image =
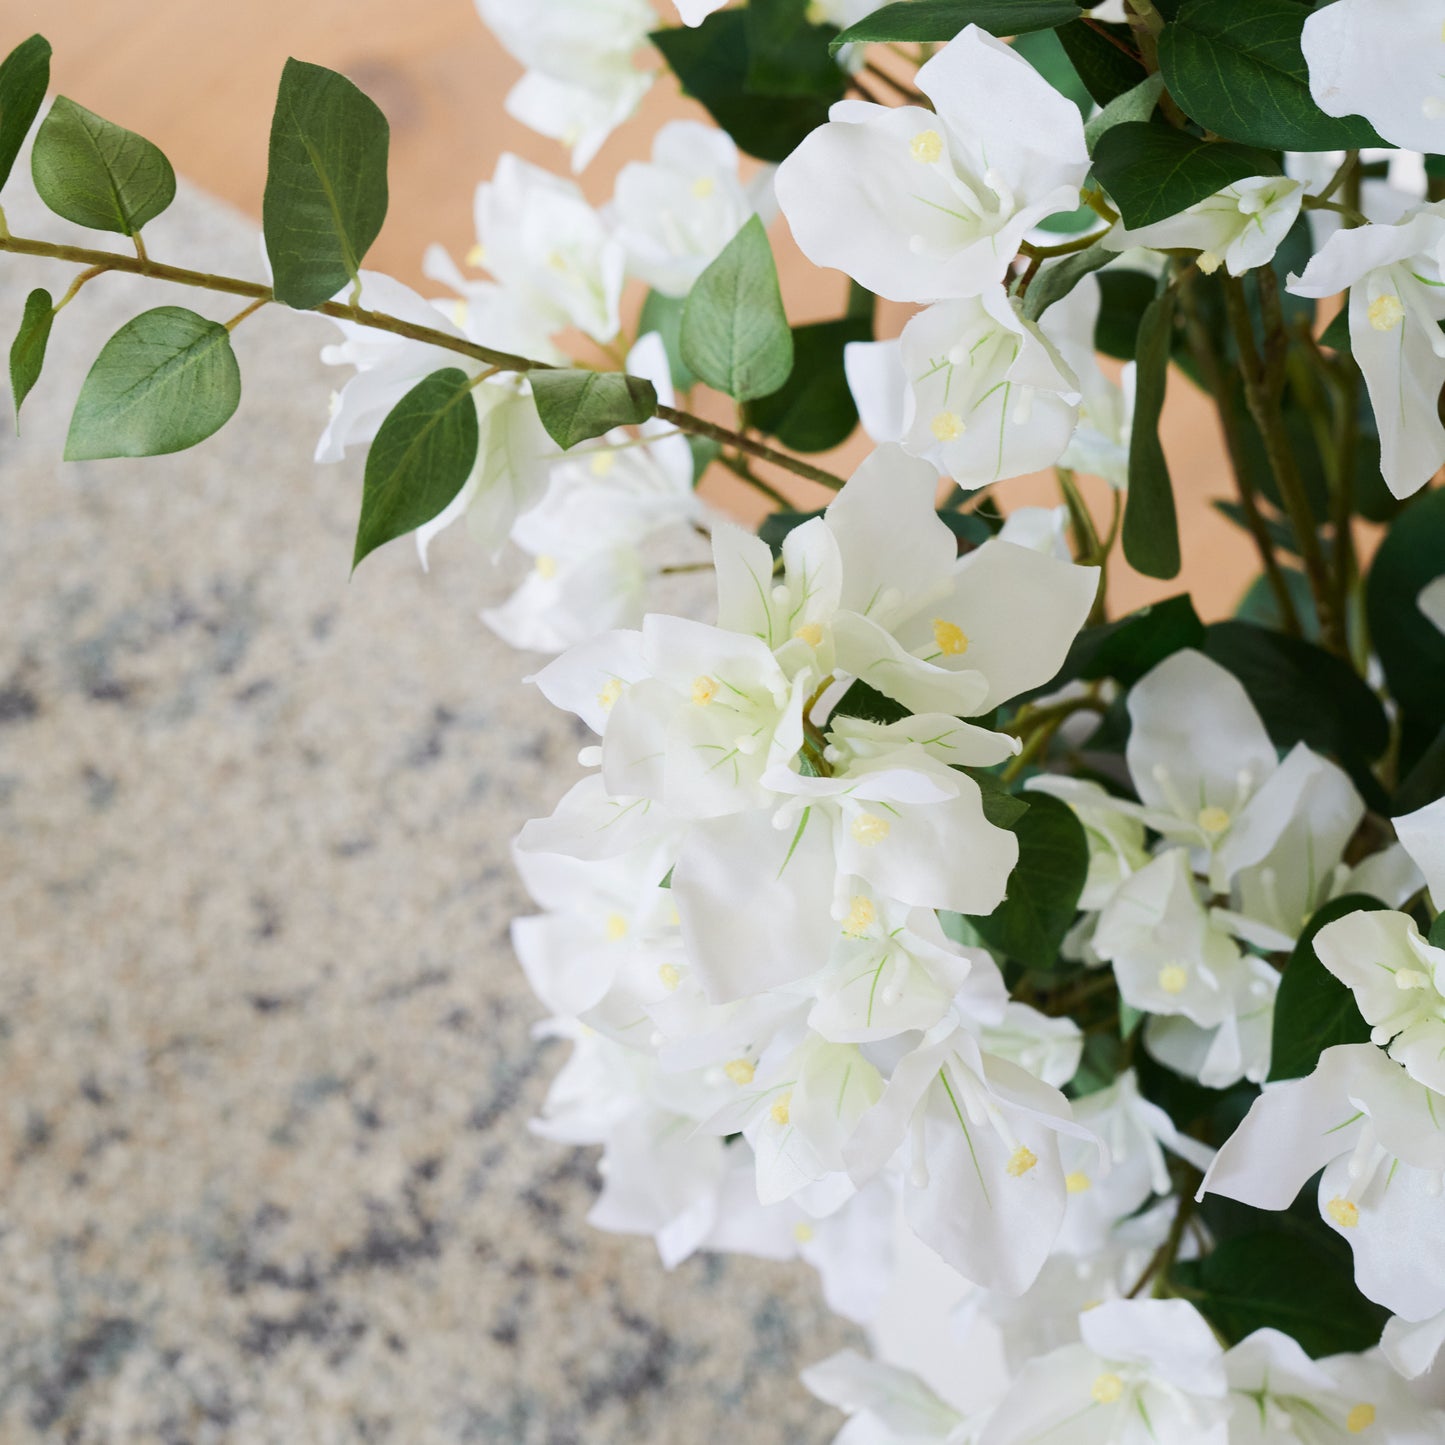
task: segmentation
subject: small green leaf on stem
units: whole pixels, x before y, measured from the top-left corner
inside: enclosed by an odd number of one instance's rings
[[[0,65],[0,187],[8,179],[25,138],[42,104],[49,85],[51,46],[37,33],[17,46]]]
[[[409,391],[384,420],[367,456],[362,504],[354,552],[353,569],[374,549],[431,521],[451,503],[467,481],[477,457],[480,427],[470,379],[460,368],[445,368],[430,375]]]
[[[284,67],[271,129],[267,178],[263,201],[263,228],[277,299],[297,309],[310,309],[331,298],[349,283],[358,284],[360,263],[382,227],[388,207],[387,165],[390,128],[381,110],[351,80],[323,67],[289,58]]]
[[[794,345],[781,298],[774,259],[762,221],[754,214],[698,279],[685,305],[681,331],[681,350],[688,367],[704,382],[742,402],[769,395],[785,385],[793,367]]]
[[[40,376],[54,317],[52,296],[45,289],[35,289],[27,296],[20,328],[10,351],[10,376],[17,428],[20,408]]]
[[[63,96],[57,98],[39,129],[32,154],[32,177],[41,199],[55,214],[85,227],[132,236],[169,206],[177,188],[174,171],[163,153],[148,140],[106,120]]]
[[[225,327],[183,308],[166,306],[148,311],[128,322],[105,345],[86,378],[73,413],[65,449],[65,460],[155,456],[184,450],[212,436],[235,413],[241,394],[241,376]]]
[[[583,441],[603,435],[615,427],[639,424],[655,415],[658,401],[655,389],[650,381],[623,373],[607,373],[578,369],[538,370],[530,374],[532,393],[543,427],[564,451]]]

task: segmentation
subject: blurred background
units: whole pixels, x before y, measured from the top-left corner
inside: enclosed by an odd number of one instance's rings
[[[539,1012],[509,954],[506,925],[526,905],[509,866],[508,839],[572,781],[580,735],[519,681],[530,668],[475,620],[515,579],[493,576],[455,528],[422,575],[409,546],[387,548],[347,583],[361,460],[322,470],[309,460],[336,377],[318,362],[330,324],[265,310],[236,334],[246,396],[226,430],[183,458],[62,465],[63,432],[81,379],[106,336],[140,309],[183,299],[129,277],[103,276],[62,316],[20,436],[0,430],[0,1442],[502,1442],[535,1445],[746,1438],[757,1445],[827,1441],[838,1423],[796,1384],[797,1370],[848,1342],[805,1267],[700,1258],[665,1276],[650,1241],[602,1236],[584,1223],[596,1182],[592,1162],[527,1133],[563,1048],[532,1036]],[[0,1],[0,47],[40,29],[54,45],[53,89],[158,143],[184,180],[176,205],[146,232],[151,255],[179,264],[260,275],[259,215],[271,105],[288,54],[343,70],[379,103],[392,125],[391,214],[369,264],[416,286],[429,241],[462,257],[472,243],[472,193],[505,149],[565,171],[561,150],[508,119],[501,102],[519,73],[464,0],[151,1],[140,6]],[[1242,537],[1209,511],[1220,447],[1203,407],[1176,375],[1167,424],[1196,596],[1206,618],[1228,612],[1249,579]],[[623,161],[644,156],[662,120],[699,111],[664,80],[582,177],[599,204]],[[806,266],[778,225],[775,233],[792,320],[840,314],[846,281]],[[0,260],[0,313],[13,324],[32,285],[65,286],[69,267]],[[33,200],[23,160],[5,201],[16,234],[80,239]],[[1114,600],[1127,606],[1180,589],[1131,577],[1120,565]],[[1008,484],[1008,502],[1056,500],[1043,479]]]

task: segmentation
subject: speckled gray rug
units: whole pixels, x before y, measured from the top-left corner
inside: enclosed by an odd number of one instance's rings
[[[595,1186],[592,1160],[529,1136],[526,1126],[561,1055],[528,1034],[539,1013],[507,949],[507,920],[523,901],[508,864],[509,836],[573,777],[578,736],[518,679],[527,668],[474,621],[477,605],[497,592],[460,536],[443,538],[431,577],[398,545],[346,580],[361,466],[317,470],[308,460],[333,378],[316,358],[326,324],[262,312],[236,334],[247,390],[237,419],[196,452],[149,463],[60,464],[63,434],[80,379],[105,337],[137,310],[176,301],[222,318],[236,307],[102,276],[57,321],[47,373],[26,407],[24,438],[0,434],[0,1442],[499,1443],[823,1442],[836,1426],[795,1384],[796,1370],[843,1343],[807,1269],[711,1258],[665,1276],[649,1242],[597,1235],[582,1222]],[[254,228],[190,191],[146,233],[154,256],[257,274]],[[31,285],[63,290],[71,268],[1,259],[5,346]],[[6,199],[17,234],[73,234],[22,195]]]

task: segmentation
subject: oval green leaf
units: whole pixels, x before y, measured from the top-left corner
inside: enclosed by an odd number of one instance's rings
[[[1159,437],[1159,425],[1167,389],[1167,375],[1172,345],[1175,297],[1168,289],[1151,301],[1140,323],[1137,345],[1136,397],[1131,436],[1127,498],[1122,534],[1125,557],[1138,572],[1159,579],[1171,579],[1179,573],[1181,560],[1177,513],[1166,455]]]
[[[1253,145],[1299,151],[1339,150],[1386,145],[1363,117],[1334,118],[1322,112],[1311,96],[1306,62],[1301,49],[1302,27],[1312,11],[1297,0],[1188,0],[1158,39],[1159,67],[1171,96],[1191,119],[1224,138]]]
[[[445,368],[428,376],[404,396],[384,420],[367,456],[362,504],[352,569],[374,549],[431,521],[453,501],[466,482],[476,460],[479,443],[479,421],[470,378],[458,368]]]
[[[776,392],[788,381],[794,363],[793,339],[784,310],[772,251],[761,219],[754,214],[696,282],[685,304],[681,330],[681,351],[688,366],[703,382],[743,402]]]
[[[49,83],[51,46],[37,33],[17,46],[0,65],[0,187],[8,179],[25,138],[43,102]]]
[[[182,451],[212,436],[235,413],[241,394],[241,376],[226,327],[183,308],[166,306],[147,311],[122,327],[106,344],[86,378],[73,413],[64,454],[66,460],[154,456]]]
[[[38,131],[32,154],[32,175],[38,194],[51,211],[87,228],[132,235],[165,210],[174,198],[176,185],[174,170],[162,152],[143,137],[112,123],[63,96],[57,98]]]
[[[529,376],[533,396],[543,427],[564,451],[583,441],[601,436],[615,427],[640,424],[657,414],[658,397],[650,381],[623,373],[607,373],[578,369],[535,370]]]
[[[358,279],[361,261],[382,227],[388,204],[387,165],[390,128],[381,110],[352,81],[323,67],[289,59],[284,67],[271,129],[266,186],[263,199],[263,230],[277,299],[297,309],[312,309]]]
[[[842,32],[831,44],[835,51],[844,44],[883,42],[941,42],[953,39],[966,25],[973,24],[996,36],[1003,37],[1056,28],[1079,18],[1080,9],[1075,0],[895,0]]]
[[[1093,155],[1095,173],[1114,201],[1127,227],[1139,228],[1176,214],[1238,181],[1255,176],[1280,174],[1280,160],[1269,153],[1226,142],[1206,142],[1169,126],[1136,121],[1115,125],[1098,137]]]
[[[19,331],[11,348],[9,362],[13,402],[17,424],[21,406],[38,379],[42,369],[47,345],[54,318],[52,297],[45,289],[34,289],[27,297]]]

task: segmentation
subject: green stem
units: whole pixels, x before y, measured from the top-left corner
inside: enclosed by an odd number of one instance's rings
[[[785,510],[794,510],[793,505],[789,500],[754,472],[741,457],[720,454],[717,459],[723,466]]]
[[[6,235],[0,237],[0,250],[145,276],[151,279],[267,302],[275,299],[271,288],[260,283],[168,265],[139,257]],[[397,335],[468,357],[501,370],[524,375],[532,371],[557,369],[550,363],[494,349],[448,333],[354,305],[331,301],[314,308],[314,313]],[[687,433],[708,437],[833,490],[841,490],[845,479],[750,438],[673,407],[659,406],[656,414]]]

